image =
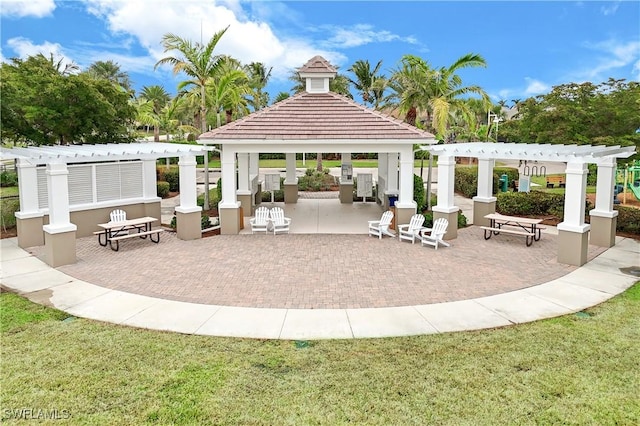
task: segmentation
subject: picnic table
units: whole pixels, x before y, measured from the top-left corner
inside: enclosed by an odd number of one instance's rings
[[[108,243],[113,251],[119,251],[119,241],[126,239],[138,237],[144,239],[148,237],[153,243],[158,243],[160,238],[160,234],[164,230],[160,228],[152,229],[152,223],[159,220],[157,218],[149,217],[142,217],[140,218],[130,219],[122,221],[102,223],[97,225],[103,229],[93,233],[98,235],[98,241],[100,245],[106,247]]]
[[[541,237],[541,230],[545,228],[539,225],[543,219],[538,219],[510,216],[494,213],[490,213],[483,217],[490,220],[490,226],[480,226],[484,231],[484,239],[488,240],[494,235],[498,235],[501,233],[517,235],[521,235],[526,237],[526,246],[531,246],[534,241],[539,241]]]

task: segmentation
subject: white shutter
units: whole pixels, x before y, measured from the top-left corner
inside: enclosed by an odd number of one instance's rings
[[[120,199],[120,176],[118,163],[108,163],[104,164],[96,164],[96,176],[97,202],[100,202]]]
[[[37,183],[38,203],[39,209],[48,209],[48,189],[46,171],[46,167],[37,167]]]
[[[143,177],[142,162],[125,162],[120,164],[121,188],[121,198],[125,199],[128,198],[139,198],[143,196]]]
[[[75,205],[93,203],[93,190],[92,167],[91,165],[79,165],[77,166],[69,166],[68,184],[69,194],[69,202],[70,206]]]

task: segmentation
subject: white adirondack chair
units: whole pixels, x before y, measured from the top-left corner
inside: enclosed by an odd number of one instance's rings
[[[381,240],[384,234],[391,237],[395,237],[395,234],[389,229],[394,216],[393,212],[389,210],[383,213],[380,220],[372,221],[368,221],[369,236],[376,236]]]
[[[252,234],[255,232],[263,232],[268,233],[269,219],[269,209],[266,207],[258,207],[255,212],[255,216],[249,220],[250,222]]]
[[[121,209],[117,209],[110,212],[110,222],[122,222],[126,220],[127,220],[126,215],[126,211],[125,211]],[[120,230],[117,235],[128,235],[130,231],[126,230]]]
[[[272,207],[269,213],[271,220],[272,229],[275,236],[279,232],[284,232],[289,233],[290,223],[291,225],[291,219],[284,216],[284,210],[280,207]]]
[[[405,240],[410,240],[414,245],[416,239],[420,240],[420,231],[426,228],[422,226],[424,223],[425,219],[424,215],[420,214],[414,214],[411,218],[409,224],[402,224],[398,226],[398,233],[400,241]]]
[[[427,245],[434,246],[437,251],[438,245],[443,245],[447,247],[451,245],[443,240],[444,236],[446,233],[448,225],[448,220],[445,218],[440,218],[435,220],[432,228],[426,228],[420,231],[421,243],[422,246]]]

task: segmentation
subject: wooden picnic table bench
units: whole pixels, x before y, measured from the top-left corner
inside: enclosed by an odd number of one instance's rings
[[[557,175],[555,176],[547,176],[546,179],[546,187],[549,188],[554,188],[557,183],[560,188],[566,187],[566,183],[565,176]]]
[[[492,235],[498,235],[501,233],[526,236],[526,246],[531,246],[534,241],[539,241],[541,237],[541,231],[545,227],[539,226],[543,219],[537,219],[503,215],[496,213],[491,213],[483,217],[490,220],[490,226],[480,226],[484,231],[484,240],[490,239]]]
[[[113,251],[119,251],[119,241],[136,237],[144,239],[148,237],[153,243],[158,243],[160,238],[160,234],[164,230],[160,228],[152,229],[152,223],[159,219],[150,217],[140,217],[142,218],[131,219],[115,222],[109,222],[98,225],[102,230],[93,233],[98,236],[98,241],[101,246],[107,246],[108,243]]]

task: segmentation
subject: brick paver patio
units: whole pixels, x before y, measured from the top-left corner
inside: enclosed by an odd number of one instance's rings
[[[505,235],[485,241],[479,228],[471,226],[460,230],[451,247],[435,249],[387,238],[381,240],[363,235],[317,234],[263,235],[219,235],[192,241],[179,241],[173,233],[164,233],[159,244],[137,239],[125,241],[118,252],[99,246],[95,237],[77,239],[78,263],[57,268],[70,276],[104,287],[137,294],[196,303],[248,307],[318,309],[323,308],[358,308],[408,306],[461,300],[493,295],[537,285],[561,277],[577,268],[557,263],[557,237],[547,233],[531,247],[526,247],[523,238]],[[604,248],[589,246],[589,260],[603,252]],[[37,256],[42,256],[44,247],[36,247],[28,250]]]

